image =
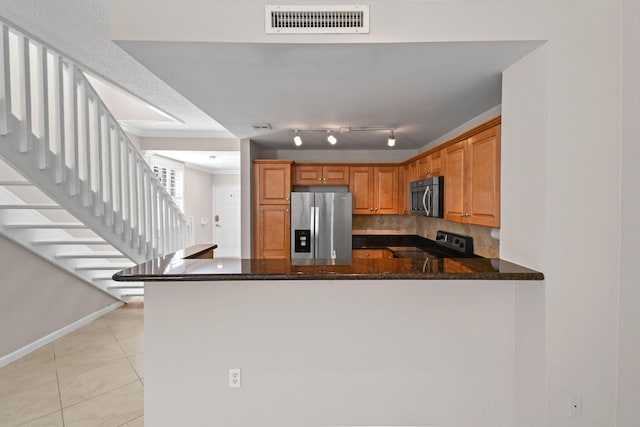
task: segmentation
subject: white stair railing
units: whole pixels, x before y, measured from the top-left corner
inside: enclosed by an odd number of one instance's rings
[[[135,261],[140,262],[189,246],[192,242],[191,225],[187,217],[183,214],[87,80],[80,66],[47,46],[4,23],[0,24],[0,155],[15,168],[48,195],[111,244]]]

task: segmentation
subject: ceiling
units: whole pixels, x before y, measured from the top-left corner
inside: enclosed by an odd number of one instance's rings
[[[417,149],[481,113],[501,103],[501,72],[542,43],[537,41],[435,43],[341,44],[202,43],[118,41],[122,48],[239,138],[248,138],[274,149],[294,149],[292,129],[358,127],[396,127],[396,149]],[[332,149],[385,149],[389,132],[349,132],[336,135],[339,141]],[[324,149],[330,147],[326,140],[326,132],[299,132],[303,139],[302,149]],[[257,122],[271,124],[272,131],[256,131],[250,125]]]
[[[501,102],[501,72],[542,43],[537,41],[453,43],[313,44],[190,43],[119,41],[117,45],[110,38],[109,0],[0,0],[0,16],[48,43],[84,66],[87,71],[131,94],[136,99],[151,106],[142,107],[135,113],[144,120],[131,119],[125,124],[128,130],[141,136],[249,138],[273,149],[293,149],[293,129],[356,127],[397,127],[395,149],[417,149]],[[304,142],[300,149],[386,149],[387,132],[350,132],[337,134],[338,144],[330,147],[323,132],[300,132]],[[272,131],[256,131],[249,125],[255,122],[272,124]]]
[[[193,168],[212,174],[240,174],[240,151],[187,151],[165,150],[148,150],[147,152],[172,159],[183,163],[187,166]]]

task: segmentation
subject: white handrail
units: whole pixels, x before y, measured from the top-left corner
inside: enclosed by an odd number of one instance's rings
[[[81,208],[82,215],[101,218],[107,230],[103,234],[115,233],[120,240],[102,236],[117,247],[124,245],[136,250],[145,260],[180,249],[192,243],[190,223],[110,112],[81,70],[80,66],[45,44],[0,21],[0,76],[4,82],[0,87],[0,135],[14,136],[13,122],[18,125],[19,138],[7,138],[17,144],[16,151],[34,157],[36,168],[40,170],[54,168],[55,184],[64,187],[71,201],[57,200],[62,206],[74,200]],[[22,164],[17,168],[37,185],[38,175]]]

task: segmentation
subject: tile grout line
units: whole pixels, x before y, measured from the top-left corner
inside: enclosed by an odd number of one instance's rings
[[[82,401],[74,403],[74,404],[69,406],[63,409],[69,409],[84,403],[90,400],[92,400],[105,395],[114,391],[130,385],[140,381],[141,380],[137,379],[135,380],[130,382],[122,385],[115,388],[96,395]]]
[[[64,414],[62,401],[61,396],[60,382],[58,373],[57,358],[55,348],[56,347],[52,345],[52,349],[54,358],[54,364],[56,371],[56,381],[58,390],[58,394],[60,405],[60,410],[63,426],[64,427],[65,427]]]

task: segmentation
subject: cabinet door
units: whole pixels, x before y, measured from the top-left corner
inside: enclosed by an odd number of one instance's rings
[[[324,166],[322,169],[323,183],[327,185],[349,185],[349,166]]]
[[[407,209],[408,197],[408,187],[406,179],[407,166],[399,166],[398,169],[398,214],[406,214]]]
[[[374,214],[394,214],[398,213],[398,169],[394,166],[386,166],[382,167],[374,167],[374,182],[373,186],[374,190]]]
[[[428,175],[429,169],[429,159],[428,155],[417,160],[417,163],[418,175],[416,179],[421,179],[426,178],[429,174]]]
[[[323,184],[323,170],[322,166],[303,165],[299,166],[294,166],[294,171],[295,175],[294,182],[295,185],[318,185]]]
[[[281,205],[260,205],[258,208],[258,218],[255,235],[256,242],[255,249],[255,258],[274,259],[286,259],[290,258],[290,217],[289,206]]]
[[[352,249],[352,258],[360,258],[379,259],[386,258],[385,253],[390,251],[383,249]]]
[[[291,163],[261,163],[256,165],[255,172],[257,171],[256,180],[258,191],[258,204],[280,204],[287,205],[289,204],[291,188]]]
[[[439,151],[429,155],[429,162],[428,160],[429,166],[429,177],[438,176],[442,176],[442,159],[441,152]]]
[[[467,178],[465,174],[465,148],[466,140],[452,145],[444,149],[444,185],[445,189],[444,200],[445,211],[444,212],[444,219],[457,222],[465,222],[465,218],[462,214],[466,212],[465,207],[465,181]]]
[[[353,195],[353,214],[374,214],[373,209],[374,205],[373,200],[373,191],[374,181],[373,177],[374,173],[373,168],[364,166],[359,166],[357,167],[350,167],[350,176],[349,185],[350,191]]]
[[[419,171],[418,162],[417,160],[415,161],[410,163],[409,166],[409,181],[415,181],[419,179]]]
[[[500,127],[498,126],[468,138],[467,149],[467,159],[469,182],[467,190],[467,204],[468,222],[474,224],[493,227],[500,227]]]

